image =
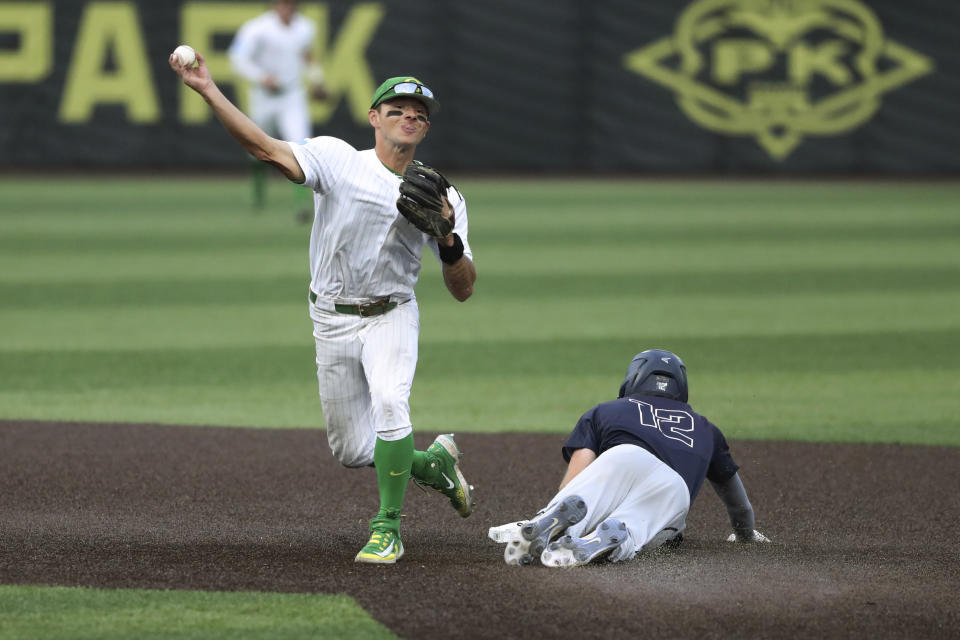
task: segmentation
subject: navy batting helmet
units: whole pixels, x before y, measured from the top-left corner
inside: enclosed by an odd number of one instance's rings
[[[665,397],[684,402],[688,400],[688,389],[685,365],[679,357],[668,351],[656,349],[650,349],[636,355],[631,362],[619,391],[619,398],[635,394]]]

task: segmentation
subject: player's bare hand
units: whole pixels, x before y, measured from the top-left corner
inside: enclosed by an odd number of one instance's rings
[[[441,212],[441,216],[451,221],[451,225],[455,225],[455,211],[453,207],[446,196],[442,196],[443,204],[443,208]],[[455,243],[453,235],[452,233],[440,239],[437,242],[447,246],[453,246]]]
[[[203,56],[197,52],[196,57],[197,66],[181,64],[174,54],[171,54],[168,60],[171,67],[181,78],[186,85],[198,92],[202,94],[204,90],[212,84],[212,79]]]
[[[309,88],[311,98],[315,100],[324,100],[329,96],[325,86],[325,73],[323,67],[318,64],[310,62],[310,55],[305,56],[308,65],[305,74],[305,79]]]

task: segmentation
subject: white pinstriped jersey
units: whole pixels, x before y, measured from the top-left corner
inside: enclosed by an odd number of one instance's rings
[[[273,76],[281,90],[299,89],[307,55],[311,50],[316,31],[313,21],[298,13],[294,15],[289,26],[283,23],[275,11],[269,11],[245,23],[239,30],[230,46],[229,55],[232,64],[237,73],[254,83],[262,82],[266,76]]]
[[[400,302],[414,298],[414,287],[419,275],[423,248],[426,243],[438,257],[437,243],[405,220],[396,208],[401,178],[381,163],[373,149],[358,151],[344,141],[333,137],[321,136],[299,144],[289,143],[305,176],[304,185],[314,190],[315,215],[310,242],[311,289],[317,296],[318,307],[332,309],[334,303],[356,304],[386,297]],[[472,260],[467,234],[468,228],[466,204],[456,189],[450,188],[448,197],[455,210],[455,231],[464,243],[464,254]]]

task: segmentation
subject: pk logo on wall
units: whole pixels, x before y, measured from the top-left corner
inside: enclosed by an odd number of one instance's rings
[[[731,136],[752,136],[775,160],[785,159],[806,135],[830,136],[846,132],[868,121],[880,109],[881,95],[933,71],[933,60],[885,37],[882,26],[873,11],[859,0],[696,0],[679,16],[674,34],[625,55],[625,67],[672,89],[683,112],[699,126]]]

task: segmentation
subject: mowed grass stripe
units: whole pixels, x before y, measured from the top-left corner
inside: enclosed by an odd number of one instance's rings
[[[477,253],[478,272],[481,266],[491,272],[540,273],[586,273],[599,275],[616,272],[643,273],[648,265],[655,269],[673,265],[682,270],[746,268],[765,269],[789,268],[880,267],[895,265],[914,266],[956,266],[959,261],[960,241],[948,236],[934,240],[866,242],[841,239],[813,244],[799,243],[770,244],[762,242],[724,245],[698,244],[669,245],[657,242],[656,237],[648,237],[641,242],[618,245],[608,244],[571,243],[566,245],[528,243],[521,248],[494,244],[486,245],[482,253]]]
[[[899,203],[936,202],[956,196],[960,187],[951,181],[909,182],[867,180],[857,181],[762,180],[618,179],[527,179],[479,178],[449,174],[469,199],[495,197],[507,201],[536,201],[550,205],[569,203],[572,197],[604,204],[624,205],[623,193],[642,195],[643,199],[625,202],[634,206],[675,202],[685,208],[718,202],[744,204],[782,201],[786,204],[809,202],[825,205],[855,205],[872,199]],[[194,203],[214,210],[232,208],[236,202],[249,203],[250,182],[242,174],[236,177],[210,177],[159,179],[136,177],[58,177],[53,187],[48,177],[0,179],[3,200],[13,208],[29,209],[37,205],[69,216],[71,205],[86,203],[108,203],[107,212],[117,212],[124,206],[161,209],[176,213],[185,204]],[[286,193],[290,184],[277,174],[267,182],[270,192]]]
[[[0,312],[0,367],[5,363],[3,353],[8,350],[29,349],[56,351],[65,350],[111,349],[155,350],[218,347],[285,345],[299,344],[311,347],[313,343],[311,336],[312,326],[307,310],[308,303],[305,289],[299,301],[286,304],[250,304],[241,299],[230,304],[153,307],[95,307],[63,309],[58,312],[43,308]]]
[[[832,359],[823,357],[824,368],[784,369],[762,366],[754,370],[742,351],[768,345],[747,340],[709,345],[711,367],[693,350],[697,342],[678,342],[690,363],[692,398],[696,407],[723,427],[729,437],[960,445],[960,431],[956,428],[954,399],[960,394],[960,377],[956,369],[926,368],[922,352],[913,366],[831,371]],[[422,366],[411,397],[412,418],[418,429],[469,431],[533,431],[567,433],[586,408],[615,396],[625,365],[620,348],[628,348],[626,342],[615,349],[572,349],[570,355],[580,362],[598,362],[595,373],[550,358],[550,353],[567,352],[564,343],[521,354],[520,359],[532,364],[515,371],[508,362],[493,374],[463,370],[450,376],[449,353],[458,347],[450,344]],[[0,390],[0,403],[8,417],[33,417],[31,409],[40,406],[46,419],[305,428],[320,429],[322,417],[314,379],[252,379],[221,385],[168,378],[170,385],[147,379],[145,386],[112,388],[103,379],[100,386],[88,389]],[[900,353],[915,346],[880,341],[840,355],[852,356],[871,351]],[[819,353],[833,345],[801,340],[784,345],[798,350],[811,349]],[[558,364],[548,372],[541,364]],[[318,456],[324,447],[318,440]]]
[[[949,237],[960,238],[960,223],[935,221],[927,225],[908,225],[899,223],[888,227],[855,225],[826,225],[817,227],[781,225],[720,226],[704,225],[692,225],[688,228],[663,228],[641,223],[629,226],[607,227],[599,225],[585,228],[574,225],[563,227],[561,221],[555,219],[548,227],[535,224],[518,224],[509,229],[485,230],[482,226],[470,232],[474,242],[481,240],[511,247],[531,244],[582,245],[597,244],[614,246],[633,245],[644,247],[651,245],[663,245],[675,248],[686,246],[710,246],[739,245],[743,243],[761,243],[774,249],[779,246],[807,245],[814,247],[818,243],[861,243],[941,241]]]
[[[157,179],[137,177],[124,178],[97,177],[57,178],[53,184],[47,177],[38,179],[24,178],[0,180],[0,199],[6,211],[39,213],[62,216],[69,219],[76,218],[78,214],[94,214],[99,218],[128,219],[133,211],[136,215],[158,213],[171,216],[184,215],[184,212],[249,212],[249,184],[245,179],[204,177],[200,178]],[[276,182],[271,180],[268,184],[271,192],[276,190]]]
[[[960,377],[916,368],[865,372],[811,372],[801,376],[793,372],[691,375],[691,398],[697,409],[721,426],[730,438],[871,442],[907,442],[919,444],[960,445],[960,435],[953,417],[960,388]],[[44,404],[44,419],[72,421],[155,423],[322,429],[323,421],[315,384],[305,381],[297,386],[258,384],[241,388],[175,386],[114,390],[107,388],[78,391],[0,392],[0,406],[9,407],[7,417],[33,417],[18,415],[24,401]],[[542,432],[567,434],[587,407],[614,397],[622,380],[622,370],[593,376],[569,370],[552,374],[508,375],[497,378],[448,376],[431,382],[429,394],[420,380],[415,384],[410,412],[416,429],[461,432]],[[924,385],[904,392],[904,379],[924,380]],[[330,455],[318,433],[317,456]]]
[[[647,343],[674,350],[702,375],[723,372],[732,374],[764,371],[805,373],[814,371],[853,372],[890,369],[892,354],[907,354],[927,371],[956,372],[960,367],[956,357],[960,344],[960,328],[952,330],[713,337],[628,336],[612,338],[511,341],[507,343],[429,342],[421,345],[417,381],[422,382],[450,376],[449,353],[455,353],[458,361],[470,364],[456,375],[464,380],[476,377],[496,379],[513,375],[548,375],[556,371],[573,371],[583,375],[609,374],[623,369],[630,356]],[[123,388],[188,385],[215,386],[292,383],[296,385],[315,374],[312,349],[299,346],[242,347],[150,350],[4,351],[0,388],[15,390]]]
[[[290,639],[317,639],[354,638],[369,640],[383,640],[397,638],[394,634],[374,620],[351,598],[345,595],[291,594],[252,592],[237,593],[198,591],[71,588],[42,586],[0,586],[0,600],[4,605],[0,635],[6,640],[50,640],[68,638],[75,640],[146,638],[175,638],[179,640]]]
[[[641,276],[649,271],[722,271],[802,269],[957,267],[960,263],[960,242],[950,236],[922,241],[903,241],[866,242],[841,240],[813,244],[799,243],[771,244],[760,242],[723,245],[699,244],[670,245],[650,239],[642,244],[554,244],[530,242],[521,248],[476,240],[475,258],[480,285],[484,276],[503,274],[532,276],[565,274],[606,276],[633,273]],[[253,278],[284,275],[308,278],[308,258],[305,244],[301,249],[277,247],[212,248],[198,251],[173,251],[161,249],[110,252],[80,251],[0,253],[0,282],[54,282],[85,280],[119,281],[155,279],[159,273],[170,279],[230,278],[248,275]],[[422,280],[439,275],[439,264],[429,251],[424,257]]]
[[[827,371],[706,372],[689,369],[691,401],[696,408],[722,428],[728,437],[735,438],[862,442],[906,442],[919,444],[960,445],[960,433],[954,420],[943,417],[954,413],[955,399],[960,393],[960,378],[955,372],[926,371],[921,368],[834,373]],[[586,409],[615,397],[627,364],[623,363],[621,369],[593,375],[570,371],[524,376],[508,376],[503,379],[450,377],[437,381],[429,397],[414,393],[411,410],[416,427],[441,430],[569,433]],[[904,379],[921,379],[925,383],[904,393]],[[485,399],[483,405],[462,401],[465,393]],[[502,392],[508,384],[512,392]]]
[[[16,252],[25,256],[51,254],[63,255],[72,253],[99,252],[121,253],[126,252],[162,252],[174,255],[184,252],[205,251],[221,252],[239,249],[286,249],[305,253],[308,246],[308,232],[302,228],[299,233],[287,232],[257,233],[232,231],[227,221],[220,232],[205,234],[171,230],[167,228],[153,231],[101,232],[87,234],[65,233],[9,233],[0,238],[0,251]]]
[[[473,227],[472,236],[486,243],[510,246],[533,243],[542,245],[585,244],[607,244],[615,246],[626,244],[702,245],[706,246],[761,242],[768,245],[846,242],[891,242],[960,239],[960,220],[939,218],[927,221],[903,219],[866,225],[840,218],[831,222],[811,222],[793,219],[777,220],[781,213],[767,215],[763,221],[749,220],[731,223],[731,218],[694,224],[677,215],[667,223],[642,211],[633,211],[630,217],[619,223],[608,218],[585,225],[582,220],[564,219],[558,215],[551,220],[528,220],[521,216],[517,222],[506,226],[491,227],[482,221]],[[237,229],[229,220],[222,220],[217,228],[206,230],[171,228],[170,220],[155,228],[103,229],[82,230],[74,228],[45,229],[30,231],[7,230],[0,238],[0,250],[20,253],[24,255],[65,252],[184,251],[262,248],[284,248],[306,250],[308,228],[294,229],[259,227]]]
[[[955,214],[960,188],[952,184],[817,183],[649,181],[515,181],[465,179],[462,185],[471,205],[472,228],[509,240],[511,230],[531,228],[551,238],[563,238],[569,231],[642,230],[669,238],[675,235],[698,239],[750,237],[753,232],[761,239],[795,235],[818,238],[829,234],[868,238],[899,232],[926,237],[939,225],[943,234],[958,232]],[[32,235],[83,236],[101,235],[124,241],[133,233],[152,233],[175,240],[178,230],[186,242],[190,235],[222,235],[228,244],[232,235],[263,234],[296,237],[298,227],[276,224],[277,202],[263,215],[250,215],[247,199],[248,184],[241,180],[63,180],[57,189],[41,188],[31,180],[0,181],[3,237],[29,241]],[[287,191],[287,186],[269,182],[271,191]]]
[[[0,254],[0,282],[56,282],[81,280],[115,282],[156,279],[159,273],[172,280],[202,278],[230,278],[246,275],[253,277],[288,276],[299,276],[308,281],[309,268],[306,245],[300,251],[287,248],[253,247],[244,249],[173,252],[164,250],[101,252],[87,252],[65,251],[50,253]]]
[[[496,273],[485,275],[481,284],[483,292],[492,292],[499,301],[520,298],[528,300],[553,297],[557,291],[578,299],[604,297],[616,292],[628,292],[635,296],[681,292],[686,295],[707,294],[746,294],[896,292],[940,291],[953,292],[960,290],[960,266],[924,267],[864,267],[775,269],[766,271],[720,268],[708,271],[671,270],[668,265],[654,265],[642,273],[580,274],[512,274]],[[260,303],[288,303],[306,296],[307,280],[306,276],[259,278],[252,275],[241,278],[141,280],[113,282],[50,282],[0,283],[0,297],[7,309],[90,307],[197,305],[232,304],[239,300],[251,300]],[[422,286],[417,290],[423,300],[442,299],[448,294],[434,286]]]
[[[754,211],[766,215],[782,211],[802,212],[804,216],[814,218],[833,210],[866,212],[871,203],[885,204],[870,219],[883,219],[911,214],[922,215],[926,211],[955,203],[960,187],[952,182],[917,183],[869,181],[845,182],[760,180],[756,181],[728,180],[593,180],[543,179],[537,180],[465,179],[457,183],[470,203],[480,199],[497,202],[516,209],[551,215],[557,211],[579,211],[582,217],[592,212],[605,215],[607,211],[628,209],[637,210],[647,208],[669,212],[699,213],[706,217],[729,206],[734,213]]]
[[[431,295],[420,300],[422,333],[420,343],[504,343],[543,340],[556,341],[629,337],[639,342],[668,336],[708,338],[724,336],[775,336],[786,335],[957,329],[960,297],[942,292],[898,292],[893,302],[890,292],[825,294],[815,293],[689,295],[672,293],[639,295],[621,291],[602,297],[485,297],[479,293],[468,304],[454,304],[438,282]],[[221,305],[67,307],[57,313],[45,308],[0,311],[0,365],[5,351],[108,350],[153,350],[293,345],[313,346],[305,292],[287,303],[252,303],[242,298]]]
[[[0,295],[9,309],[64,307],[85,308],[89,307],[146,306],[163,308],[173,305],[220,305],[252,300],[258,303],[290,303],[299,299],[306,300],[309,280],[305,277],[251,277],[221,278],[131,280],[116,282],[43,282],[16,284],[0,282]]]
[[[592,274],[523,275],[495,274],[485,277],[481,285],[485,290],[496,291],[497,298],[518,298],[532,299],[549,296],[548,291],[562,291],[564,295],[579,299],[605,296],[613,292],[628,292],[635,296],[670,294],[696,295],[701,294],[748,294],[757,295],[795,293],[833,294],[837,293],[942,291],[953,292],[960,290],[960,266],[926,267],[859,267],[771,269],[767,270],[719,268],[701,271],[688,271],[684,269],[669,269],[670,265],[655,265],[638,273]]]

